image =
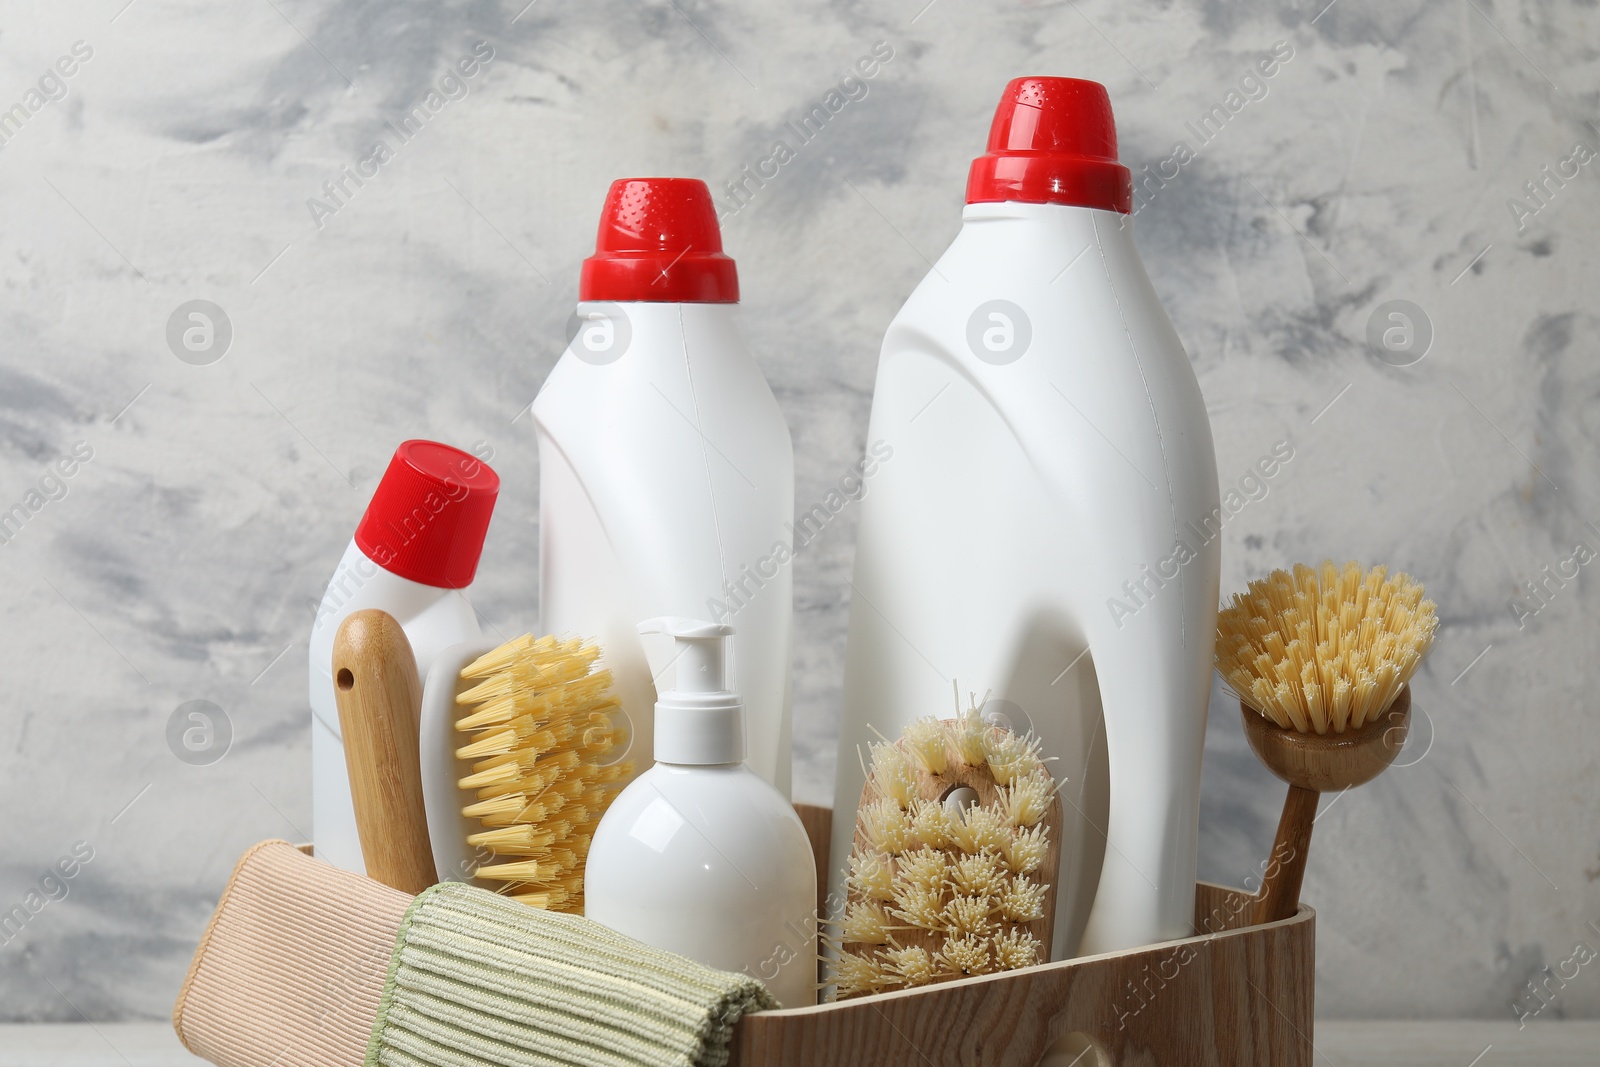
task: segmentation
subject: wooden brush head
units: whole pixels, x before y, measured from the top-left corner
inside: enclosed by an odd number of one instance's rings
[[[1038,742],[984,722],[975,709],[950,720],[924,719],[910,725],[901,741],[871,745],[873,766],[863,790],[853,842],[847,903],[834,982],[840,998],[1031,966],[1049,960],[1060,852],[1061,810],[1054,784],[1038,755]]]
[[[1405,743],[1410,719],[1410,688],[1404,685],[1391,705],[1360,727],[1335,734],[1304,733],[1279,726],[1241,700],[1241,707],[1246,736],[1254,752],[1273,773],[1289,784],[1321,793],[1339,791],[1369,782],[1391,764]]]

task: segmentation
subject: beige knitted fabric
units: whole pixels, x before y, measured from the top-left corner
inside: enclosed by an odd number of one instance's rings
[[[220,1067],[358,1067],[366,1052],[400,926],[413,897],[308,857],[285,841],[266,841],[242,856],[203,936],[174,1009],[172,1022],[187,1049]]]

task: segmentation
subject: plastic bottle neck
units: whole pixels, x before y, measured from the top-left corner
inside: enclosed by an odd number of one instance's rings
[[[1108,225],[1119,232],[1132,229],[1132,216],[1118,211],[1066,204],[1006,201],[996,202],[969,203],[964,206],[962,216],[963,222],[1016,219],[1027,220],[1056,220],[1075,217],[1085,218],[1098,217],[1103,232]]]
[[[703,763],[679,763],[658,759],[653,766],[667,770],[671,773],[698,772],[731,772],[746,769],[748,764],[743,760],[715,764]]]
[[[734,315],[741,305],[736,302],[677,302],[581,300],[576,304],[579,309],[599,307],[619,308],[631,316],[675,316],[689,314]]]

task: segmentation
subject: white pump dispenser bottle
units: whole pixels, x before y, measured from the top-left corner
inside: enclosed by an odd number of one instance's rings
[[[655,705],[654,766],[634,781],[614,800],[595,832],[586,864],[585,916],[653,946],[680,953],[712,967],[747,973],[761,980],[785,1008],[813,1005],[816,998],[816,868],[806,831],[786,798],[745,764],[744,705],[740,696],[724,687],[723,643],[732,626],[669,616],[639,624],[640,634],[665,633],[676,639],[676,688],[661,691]]]

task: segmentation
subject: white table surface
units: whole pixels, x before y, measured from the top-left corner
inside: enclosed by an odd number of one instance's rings
[[[1439,1021],[1419,1022],[1329,1021],[1318,1022],[1315,1039],[1319,1067],[1568,1067],[1593,1067],[1600,1062],[1600,1022],[1534,1022],[1519,1032],[1514,1022]],[[202,1062],[183,1051],[169,1025],[162,1023],[0,1025],[0,1067],[191,1067]]]

